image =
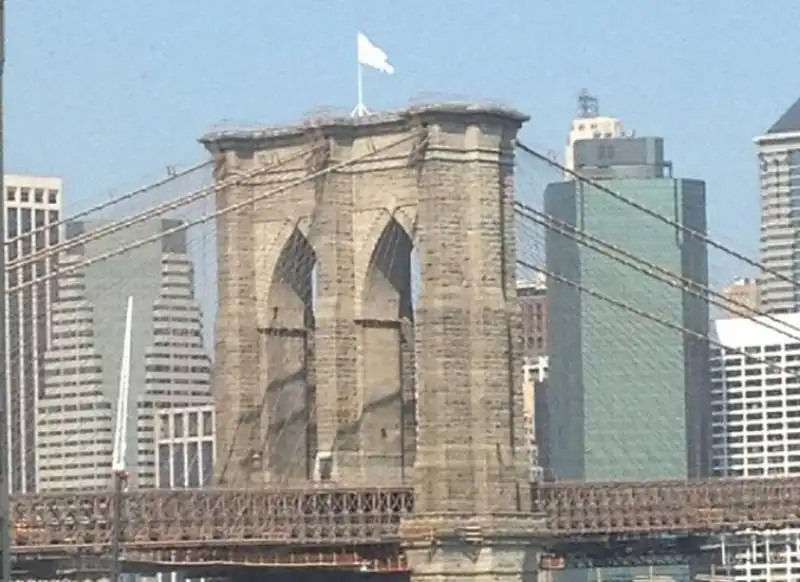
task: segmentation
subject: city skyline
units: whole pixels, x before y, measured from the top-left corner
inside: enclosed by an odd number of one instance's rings
[[[185,233],[177,233],[138,248],[127,255],[78,269],[60,278],[58,296],[53,305],[53,340],[45,358],[45,387],[38,419],[39,441],[40,491],[96,489],[110,486],[112,445],[119,427],[115,426],[126,304],[133,297],[132,347],[128,409],[126,467],[131,473],[131,484],[154,487],[156,481],[155,410],[210,404],[212,400],[210,354],[203,344],[202,315],[195,297],[193,270]],[[95,241],[78,244],[61,255],[61,265],[68,268],[88,258],[131,242],[170,230],[181,223],[173,219],[157,218]],[[109,225],[109,221],[70,221],[65,224],[66,242]]]
[[[611,6],[498,6],[474,0],[453,7],[410,0],[401,10],[387,2],[312,7],[244,0],[232,10],[205,0],[186,6],[155,0],[108,8],[96,0],[65,0],[51,11],[9,2],[9,63],[4,103],[6,169],[61,176],[59,187],[28,191],[48,204],[53,190],[64,216],[115,197],[108,190],[174,176],[200,158],[217,189],[188,233],[186,215],[125,225],[45,261],[7,270],[6,352],[11,430],[19,437],[9,459],[20,492],[38,485],[49,494],[17,495],[1,514],[15,541],[14,556],[72,555],[72,567],[90,552],[110,563],[112,582],[126,569],[178,562],[200,576],[214,564],[302,565],[297,546],[314,549],[314,566],[349,555],[359,573],[404,568],[414,582],[442,578],[528,580],[544,571],[545,580],[686,581],[713,542],[737,582],[758,582],[800,575],[800,469],[792,470],[800,438],[794,376],[800,343],[761,333],[771,318],[728,308],[734,296],[792,325],[799,309],[800,217],[800,99],[784,59],[762,56],[796,54],[800,6],[787,0],[733,11],[720,0],[652,6],[625,0]],[[10,246],[6,259],[90,232],[101,222],[72,221],[50,230],[50,208],[15,215],[7,189],[6,231],[41,226],[44,236]],[[203,232],[216,290],[197,291],[189,238]],[[366,31],[394,75],[381,77],[364,68],[354,31]],[[133,343],[129,401],[118,411],[114,395],[127,376],[119,363],[123,341]],[[129,428],[125,466],[109,467],[116,416]],[[356,104],[393,113],[353,120],[333,113]],[[65,273],[15,294],[13,286],[62,266]],[[521,272],[544,275],[535,289],[513,291]],[[154,190],[121,218],[168,197]],[[526,185],[543,194],[544,203],[518,203]],[[298,124],[265,129],[253,120],[290,118]],[[123,326],[122,303],[133,297],[134,322]],[[196,143],[200,130],[233,113],[240,119],[215,126]],[[213,347],[204,343],[203,320],[214,323]],[[713,473],[742,479],[690,482]],[[1,536],[4,571],[12,550]],[[574,95],[586,86],[575,122]],[[64,198],[65,186],[89,197]],[[319,94],[337,105],[319,110]],[[709,313],[718,289],[722,310]],[[419,97],[433,83],[444,92]],[[595,235],[609,252],[591,246]]]
[[[582,174],[586,174],[597,180],[603,181],[619,192],[641,202],[644,196],[649,196],[646,206],[653,207],[650,202],[655,203],[655,211],[674,220],[680,220],[693,229],[703,232],[705,224],[705,217],[702,211],[705,193],[701,183],[693,180],[682,180],[674,179],[671,173],[672,167],[663,157],[663,142],[656,138],[639,138],[627,137],[623,139],[607,138],[593,142],[577,142],[576,153],[579,162],[577,166]],[[611,217],[616,216],[615,220],[624,215],[616,210],[610,214],[601,206],[589,205],[585,207],[581,201],[583,210],[590,210],[589,214],[581,218],[583,224],[587,224],[591,227],[603,226],[601,230],[604,238],[616,244],[635,242],[639,253],[646,247],[646,257],[665,265],[671,265],[677,261],[673,258],[665,259],[664,252],[668,252],[671,247],[675,246],[674,225],[667,228],[660,227],[659,231],[648,227],[634,228],[634,220],[639,220],[639,215],[630,210],[625,210],[629,215],[624,223],[626,228],[607,229],[611,222]],[[693,279],[701,285],[705,284],[704,275],[698,269],[706,268],[707,260],[691,250],[690,240],[683,239],[678,242],[681,248],[680,256],[677,262],[681,267],[683,273]],[[654,309],[652,302],[657,297],[665,298],[663,288],[654,286],[643,286],[641,276],[636,275],[635,285],[620,293],[618,288],[614,293],[647,307],[648,310]],[[565,186],[558,193],[553,190],[547,192],[545,209],[552,212],[559,206],[553,200],[570,192],[575,197],[576,192],[587,189],[586,185],[579,180],[560,184],[557,186]],[[701,323],[708,321],[708,316],[689,309],[689,314],[684,313],[683,323],[703,336],[707,333],[695,327]],[[599,281],[598,274],[610,275],[609,264],[601,263],[596,264],[600,269],[589,269],[586,273],[587,277],[580,277],[576,278],[570,275],[573,281],[586,282]],[[297,242],[283,247],[279,246],[274,249],[282,252],[279,258],[285,255],[292,261],[298,258],[298,253],[302,254],[303,247]],[[92,255],[98,252],[102,255],[103,249],[114,248],[125,241],[113,236],[105,236],[103,244],[86,254]],[[172,249],[174,245],[181,244],[185,245],[185,241],[181,243],[170,236],[163,236],[161,244],[162,252],[176,253]],[[119,262],[116,273],[130,272],[132,265],[137,264],[134,255],[128,257],[124,264]],[[150,231],[134,228],[131,233],[134,239],[146,240]],[[685,297],[670,305],[667,310],[672,313],[676,305],[686,312],[688,303]],[[68,238],[76,236],[87,230],[82,227],[76,229],[69,226],[66,229]],[[688,472],[694,471],[698,473],[703,471],[691,468],[695,454],[687,449],[686,456],[689,465]],[[166,233],[177,224],[163,221],[157,233]],[[72,288],[79,286],[70,284],[69,278],[65,278],[62,291],[67,293],[78,290]],[[547,268],[554,268],[560,265],[572,264],[568,261],[548,261]],[[598,191],[590,193],[586,200],[593,200],[601,195],[601,188],[593,185]],[[644,360],[651,363],[662,356],[654,352],[653,357],[646,357],[642,358],[640,353],[638,360]],[[556,308],[552,305],[548,304],[549,312],[557,317],[564,311]],[[679,207],[679,213],[673,217],[671,204],[676,200]],[[620,164],[610,164],[598,163],[609,158],[615,158]],[[591,267],[592,260],[588,260],[590,253],[584,253],[583,258],[586,259],[584,267]],[[617,288],[626,281],[628,276],[621,276],[616,282]],[[655,236],[655,240],[645,245],[645,234]],[[119,276],[110,278],[107,271],[103,276],[95,276],[100,279],[119,279]],[[670,376],[665,376],[657,382],[667,382],[678,373]],[[694,428],[698,423],[687,419],[686,426]],[[391,254],[384,260],[392,259],[388,266],[394,265],[395,254]],[[85,249],[80,244],[76,249],[74,254],[81,254]],[[103,312],[113,312],[113,305],[108,304]],[[561,218],[566,217],[562,209],[554,213]],[[555,248],[550,239],[547,244],[549,256],[551,248]],[[609,362],[620,361],[617,357],[606,357]],[[666,347],[669,342],[656,342],[659,347]],[[651,432],[656,426],[651,423],[646,429]],[[679,434],[684,428],[680,426],[673,427]],[[567,353],[556,346],[555,346],[556,353]],[[686,397],[688,402],[692,397],[687,388]],[[563,367],[556,358],[553,362],[558,367]],[[391,116],[387,123],[398,123]],[[646,478],[652,478],[652,471],[648,470]],[[649,455],[653,458],[663,460],[659,455]],[[277,312],[267,310],[263,313],[270,313],[274,316]],[[249,296],[247,301],[252,301],[256,296]],[[566,298],[568,294],[558,293],[561,297]],[[226,256],[220,255],[220,260],[227,260]],[[634,385],[634,381],[630,380],[624,383]],[[109,423],[108,414],[103,420]],[[636,478],[644,478],[646,475],[637,475]],[[264,310],[267,306],[262,305],[258,308]],[[691,380],[693,374],[689,373],[687,377]],[[667,337],[662,332],[658,337]],[[272,280],[284,284],[283,280]],[[368,324],[370,320],[359,320]],[[574,358],[570,358],[570,364],[574,363]],[[636,289],[636,293],[631,293],[631,289]],[[705,367],[709,359],[705,357]],[[407,265],[404,272],[410,271]],[[277,328],[273,331],[279,331],[284,328]],[[561,334],[555,334],[560,340]],[[575,311],[567,308],[566,312]],[[682,448],[677,444],[676,450]],[[201,334],[198,328],[197,337]],[[410,250],[406,244],[406,252]],[[292,292],[299,293],[296,288]],[[632,239],[631,234],[637,234]],[[270,281],[268,278],[260,281]],[[432,192],[439,192],[433,188]],[[595,346],[602,345],[595,342]],[[685,407],[691,409],[693,405]],[[628,283],[634,282],[631,278]],[[179,253],[186,254],[184,250]],[[573,205],[578,206],[573,200]],[[549,407],[551,412],[554,407]],[[386,434],[385,429],[381,434]],[[397,247],[393,245],[397,253]],[[81,489],[86,488],[82,484]],[[627,354],[628,359],[632,356]],[[77,409],[81,408],[78,403]],[[665,307],[666,303],[660,306]],[[95,293],[95,297],[100,295]],[[533,313],[535,318],[535,309]]]
[[[461,13],[415,0],[407,5],[408,13],[399,18],[394,7],[380,2],[365,10],[354,0],[302,10],[284,0],[265,13],[260,0],[243,0],[240,9],[219,22],[214,1],[198,0],[186,13],[176,13],[172,3],[144,0],[135,8],[89,0],[79,5],[70,0],[61,9],[43,12],[24,2],[9,2],[9,37],[7,169],[62,176],[73,193],[71,207],[87,206],[160,175],[167,164],[179,167],[203,154],[193,141],[200,131],[227,118],[240,125],[293,119],[322,105],[351,109],[355,104],[354,30],[364,29],[387,50],[398,68],[394,77],[364,76],[369,107],[378,110],[399,106],[427,91],[462,99],[482,97],[512,103],[531,113],[533,120],[522,137],[545,150],[563,151],[566,124],[575,114],[575,94],[584,86],[601,98],[601,111],[622,118],[627,128],[664,136],[674,152],[681,152],[681,175],[702,177],[709,184],[710,233],[753,257],[758,251],[758,170],[752,163],[754,136],[761,135],[797,97],[798,87],[779,60],[756,59],[763,49],[760,38],[768,38],[779,54],[794,54],[799,43],[789,24],[800,9],[789,0],[730,11],[720,0],[647,5],[627,0],[606,7],[594,3],[567,17],[564,7],[519,4],[501,15],[479,0],[471,0]],[[718,286],[738,276],[754,276],[733,260],[712,265],[712,280]],[[220,51],[201,42],[212,23],[238,44]],[[557,51],[529,66],[526,61],[567,38],[593,39],[587,46]],[[480,27],[482,41],[460,46],[456,40],[473,34]],[[86,78],[99,79],[91,99],[85,99]],[[314,30],[313,41],[298,42],[296,30]],[[624,38],[603,22],[627,23]],[[710,32],[722,29],[740,40],[734,44]],[[208,66],[217,69],[214,85],[207,82]],[[666,23],[686,23],[675,35]],[[629,49],[636,42],[648,48],[640,54]],[[237,67],[223,66],[234,51]],[[27,140],[30,133],[49,136],[46,140]],[[456,58],[458,66],[441,67]],[[409,14],[426,14],[421,22]],[[304,62],[302,74],[295,65]]]

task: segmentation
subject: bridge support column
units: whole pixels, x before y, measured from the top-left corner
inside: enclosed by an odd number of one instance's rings
[[[428,130],[429,140],[419,175],[417,232],[421,285],[416,311],[416,348],[418,399],[417,455],[414,468],[415,514],[401,525],[401,535],[412,557],[412,580],[532,580],[536,573],[535,540],[544,525],[532,512],[522,396],[521,326],[516,295],[516,258],[513,201],[513,151],[517,131],[526,118],[517,112],[497,107],[441,107],[419,110],[418,122]]]
[[[318,260],[316,311],[315,359],[317,389],[316,394],[318,449],[315,472],[317,479],[341,481],[350,475],[347,461],[358,451],[350,427],[356,426],[358,421],[357,384],[357,336],[354,307],[354,275],[355,245],[353,227],[354,188],[352,170],[346,168],[330,173],[320,180],[314,219],[312,243],[316,249]],[[336,128],[328,130],[333,140],[337,141],[329,164],[341,163],[350,157],[352,133],[348,128]]]
[[[306,134],[289,144],[279,134],[259,136],[259,140],[234,134],[214,134],[202,140],[218,161],[217,181],[249,175],[261,168],[263,173],[218,192],[215,203],[220,210],[261,196],[259,200],[217,220],[218,268],[218,302],[214,391],[217,410],[215,480],[227,486],[262,486],[264,482],[283,483],[306,480],[310,474],[313,439],[312,387],[310,383],[310,342],[313,336],[312,273],[315,261],[314,251],[309,242],[308,217],[315,206],[313,183],[287,189],[282,197],[262,195],[307,177],[316,168],[308,162],[312,141]]]

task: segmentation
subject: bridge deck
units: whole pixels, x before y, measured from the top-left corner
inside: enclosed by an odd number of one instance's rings
[[[590,536],[617,536],[650,534],[721,533],[747,529],[775,529],[800,526],[800,478],[771,478],[767,479],[729,479],[689,481],[578,483],[563,482],[544,484],[533,490],[534,504],[547,515],[547,528],[552,536],[563,539]]]
[[[133,490],[123,494],[123,544],[128,552],[219,550],[226,548],[308,546],[320,547],[398,545],[398,525],[403,518],[413,512],[413,491],[408,487],[343,489],[318,487],[305,489],[268,490]],[[740,530],[744,528],[769,529],[800,526],[800,479],[754,479],[683,482],[602,483],[565,483],[543,484],[532,489],[534,506],[546,515],[547,531],[531,532],[545,543],[560,543],[601,536],[618,537],[660,534],[698,534]],[[111,543],[111,492],[87,492],[71,494],[44,494],[14,497],[12,505],[16,554],[43,554],[96,549]]]

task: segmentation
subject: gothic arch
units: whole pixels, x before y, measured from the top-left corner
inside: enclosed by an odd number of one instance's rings
[[[310,478],[315,446],[313,405],[314,397],[311,349],[310,345],[314,323],[313,311],[314,293],[313,275],[316,259],[314,248],[296,224],[289,233],[284,233],[285,241],[276,257],[271,257],[272,271],[261,274],[270,280],[265,298],[265,309],[262,333],[261,365],[265,382],[262,387],[261,422],[261,447],[264,457],[263,465],[266,478],[273,482],[283,483]]]
[[[374,319],[378,320],[406,318],[413,321],[413,309],[411,301],[411,255],[413,247],[413,240],[404,227],[392,216],[386,222],[371,251],[369,261],[362,286],[361,303],[361,315],[363,319]]]
[[[299,228],[295,227],[289,235],[275,261],[270,280],[267,298],[266,327],[304,328],[313,326],[313,296],[314,290],[313,275],[316,262],[316,256],[312,245]]]
[[[380,467],[379,473],[394,481],[403,479],[412,465],[415,446],[414,429],[415,425],[413,315],[411,276],[412,237],[392,215],[384,224],[369,253],[369,260],[361,289],[360,317],[358,321],[359,349],[358,377],[361,409],[358,431],[360,439],[359,447],[368,458],[371,466]]]

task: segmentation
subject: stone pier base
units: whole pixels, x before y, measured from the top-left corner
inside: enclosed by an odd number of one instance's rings
[[[490,582],[536,582],[538,573],[537,550],[524,541],[516,542],[502,541],[488,541],[479,547],[466,543],[445,543],[426,549],[419,549],[408,552],[408,557],[412,567],[411,581],[416,582],[449,582],[453,581]]]
[[[452,581],[491,582],[536,582],[538,573],[538,556],[540,549],[532,541],[531,533],[541,526],[541,522],[535,519],[498,519],[494,517],[487,519],[474,518],[467,520],[412,519],[404,523],[401,528],[406,547],[406,554],[412,571],[411,578],[412,582],[448,582]]]

